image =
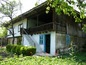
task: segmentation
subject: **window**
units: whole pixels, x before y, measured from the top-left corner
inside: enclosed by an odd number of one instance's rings
[[[39,44],[43,44],[43,36],[45,35],[40,35],[39,40]]]
[[[21,24],[18,25],[18,32],[20,32],[20,28],[24,27],[23,26],[22,22]]]
[[[69,45],[71,40],[70,35],[67,34],[66,37],[66,44]]]
[[[8,35],[10,35],[14,32],[12,32],[12,28],[11,28],[9,29],[8,30]]]

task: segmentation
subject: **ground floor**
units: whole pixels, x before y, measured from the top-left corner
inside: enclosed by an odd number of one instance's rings
[[[36,52],[44,52],[54,55],[59,54],[61,52],[67,51],[70,46],[71,42],[74,46],[75,45],[76,48],[80,50],[85,42],[86,42],[86,39],[82,37],[72,35],[64,34],[53,32],[48,32],[46,33],[37,34],[29,35],[23,34],[22,37],[15,37],[15,43],[20,44],[20,43],[25,46],[35,46],[36,48]],[[8,43],[12,43],[12,38],[8,38]]]
[[[20,36],[18,36],[14,38],[14,44],[21,44],[22,42],[22,37]],[[8,44],[12,44],[13,38],[11,37],[9,38],[7,38],[7,42]]]
[[[37,34],[29,35],[23,35],[22,39],[23,41],[22,40],[23,45],[28,46],[29,45],[36,46],[37,50],[37,52],[44,52],[54,55],[61,53],[59,52],[64,52],[65,51],[66,52],[70,46],[71,42],[76,48],[76,49],[80,49],[86,41],[86,39],[82,37],[72,35],[64,34],[53,32],[48,32],[46,33]]]
[[[50,54],[55,55],[55,40],[56,42],[55,37],[55,32],[48,32],[50,33],[37,34],[33,34],[32,36],[30,35],[23,35],[23,45],[28,46],[29,45],[36,46],[37,49],[36,52],[45,52]]]
[[[22,58],[21,56],[17,57],[16,55],[12,56],[14,55],[7,53],[9,52],[5,52],[6,50],[6,49],[2,47],[1,49],[0,47],[0,65],[16,65],[14,64],[19,65],[29,65],[27,64],[32,65],[65,65],[63,64],[68,65],[86,65],[86,53],[82,52],[80,52],[76,54],[75,55],[77,60],[76,62],[74,56],[72,57],[68,55],[68,57],[66,54],[66,57],[64,56],[63,55],[64,59],[57,57],[43,57],[43,56],[47,56],[47,53],[46,55],[42,55],[42,58],[41,56],[25,56]],[[68,60],[69,57],[70,60]],[[50,63],[50,61],[51,61],[51,62]]]

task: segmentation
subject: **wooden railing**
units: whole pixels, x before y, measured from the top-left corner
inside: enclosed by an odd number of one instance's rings
[[[27,29],[23,29],[29,34],[35,34],[45,32],[54,30],[53,27],[54,23],[53,25],[53,22],[49,22],[51,23],[47,23],[39,26],[33,27]],[[21,33],[25,34],[24,31]],[[22,29],[21,28],[21,30],[22,30]]]
[[[53,30],[53,23],[48,23],[46,24],[45,24],[31,28],[29,28],[29,33],[38,33],[45,32]]]
[[[51,23],[47,23],[39,26],[33,27],[27,29],[23,29],[29,34],[35,34],[44,33],[50,31],[55,31],[59,33],[65,33],[66,31],[66,27],[65,26],[61,24],[61,25],[57,23],[53,22],[49,22]],[[23,31],[22,32],[23,34],[27,34]]]
[[[57,23],[55,24],[56,26],[56,32],[61,33],[66,33],[66,25],[65,24],[61,24]]]

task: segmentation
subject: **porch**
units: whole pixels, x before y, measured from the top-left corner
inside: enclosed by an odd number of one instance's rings
[[[55,31],[59,33],[66,33],[66,26],[59,24],[56,22],[51,22],[49,23],[43,24],[38,26],[27,28],[28,29],[21,28],[21,33],[24,34],[36,34],[45,33],[53,31]]]
[[[26,34],[26,32],[29,34],[38,34],[43,32],[53,31],[54,30],[54,23],[52,22],[51,23],[47,23],[39,26],[31,27],[27,29],[23,29],[22,34]],[[26,31],[26,32],[25,31]]]

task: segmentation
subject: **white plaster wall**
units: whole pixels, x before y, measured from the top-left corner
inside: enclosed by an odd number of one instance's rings
[[[44,45],[45,44],[41,45],[40,46],[39,39],[40,34],[37,34],[32,36],[35,43],[36,41],[37,45],[36,43],[37,52],[41,52],[44,51]]]
[[[39,35],[41,34],[38,34],[34,35],[36,34],[32,35],[31,37],[36,44],[35,43],[36,47],[36,52],[40,52],[44,51],[44,45],[40,45],[39,42]],[[31,46],[31,44],[29,43],[31,43],[27,38],[26,36],[30,36],[28,35],[23,35],[22,40],[22,44],[25,46]]]
[[[55,55],[56,47],[56,33],[54,32],[50,32],[48,33],[44,33],[46,36],[46,34],[50,34],[50,54]],[[36,50],[37,48],[36,52],[44,52],[44,43],[40,45],[39,40],[39,35],[41,34],[33,34],[31,37],[36,44]],[[30,40],[26,39],[26,35],[23,35],[23,39],[22,42],[23,40],[23,45],[28,46],[30,46],[29,41]]]
[[[33,34],[35,35],[30,36],[32,40],[35,42],[33,42],[32,43],[36,42],[34,43],[36,43],[35,46],[36,44],[36,52],[40,52],[44,51],[44,46],[39,44],[39,35],[41,34],[35,34],[37,35]],[[28,39],[30,38],[27,38],[29,35],[23,35],[22,40],[22,44],[25,46],[31,46],[31,42],[31,40]],[[33,45],[34,45],[34,44],[33,44]]]
[[[51,32],[50,35],[50,54],[55,55],[56,47],[56,33],[55,32]]]
[[[23,28],[26,28],[27,24],[25,23],[27,23],[27,19],[25,19],[23,20],[18,22],[13,25],[14,29],[14,36],[17,37],[15,36],[20,36],[20,32],[18,32],[18,25],[22,23],[23,24]],[[9,35],[9,31],[8,29],[8,33],[7,33],[9,36],[8,37],[8,38],[13,36],[10,34],[11,35]]]
[[[28,35],[22,35],[22,45],[26,46],[30,46],[28,39],[25,37]]]

